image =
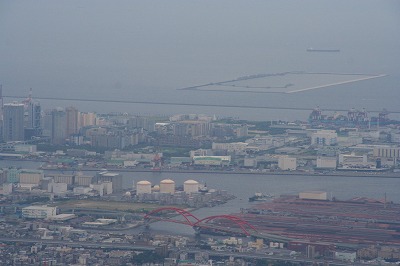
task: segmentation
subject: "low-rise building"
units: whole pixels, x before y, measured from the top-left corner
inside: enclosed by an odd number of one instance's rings
[[[45,205],[41,206],[31,206],[23,208],[22,209],[22,216],[25,218],[33,218],[44,219],[49,218],[56,215],[57,213],[57,207],[50,207],[48,206]]]
[[[231,161],[231,156],[194,156],[193,159],[194,165],[213,166],[220,166],[229,165],[229,164]]]
[[[52,193],[56,195],[58,195],[65,194],[67,191],[67,184],[65,183],[58,183],[50,182],[48,185],[48,192]]]
[[[278,160],[278,165],[279,169],[284,170],[296,170],[297,166],[297,162],[296,158],[291,157],[287,156],[280,156]]]
[[[322,169],[336,169],[337,165],[337,158],[335,157],[331,157],[319,156],[318,158],[317,156],[316,166],[317,168]]]

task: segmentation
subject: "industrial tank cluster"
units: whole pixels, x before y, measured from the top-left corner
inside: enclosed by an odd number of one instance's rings
[[[145,180],[137,182],[136,187],[136,193],[137,195],[154,192],[167,193],[174,194],[175,192],[175,181],[174,181],[170,179],[165,179],[161,181],[159,186],[157,185],[156,184],[153,188],[151,182]],[[184,182],[184,186],[183,187],[185,192],[188,194],[199,191],[199,184],[197,181],[193,180],[188,180]]]

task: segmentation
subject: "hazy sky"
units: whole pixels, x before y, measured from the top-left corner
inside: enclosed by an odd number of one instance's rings
[[[102,1],[98,0],[77,1],[65,0],[58,1],[48,0],[22,1],[2,0],[0,5],[0,80],[5,95],[15,94],[25,95],[31,86],[37,96],[85,97],[151,100],[207,101],[210,95],[176,92],[176,88],[229,79],[250,74],[298,70],[385,73],[397,76],[400,63],[400,2],[396,0],[381,1],[369,0],[340,0],[336,1],[312,0],[297,1],[293,0],[258,1],[212,0],[191,1],[183,0]],[[308,47],[341,49],[340,55],[311,55],[305,51]],[[231,95],[223,103],[240,99],[251,100],[247,95]]]

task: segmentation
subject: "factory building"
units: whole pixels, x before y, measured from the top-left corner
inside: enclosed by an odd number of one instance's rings
[[[118,192],[122,190],[122,175],[118,173],[114,173],[106,171],[96,174],[93,180],[94,183],[99,183],[108,181],[112,182],[113,191]]]

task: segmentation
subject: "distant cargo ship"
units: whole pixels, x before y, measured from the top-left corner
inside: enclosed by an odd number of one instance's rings
[[[340,52],[340,49],[319,49],[309,48],[305,51],[310,52]]]

